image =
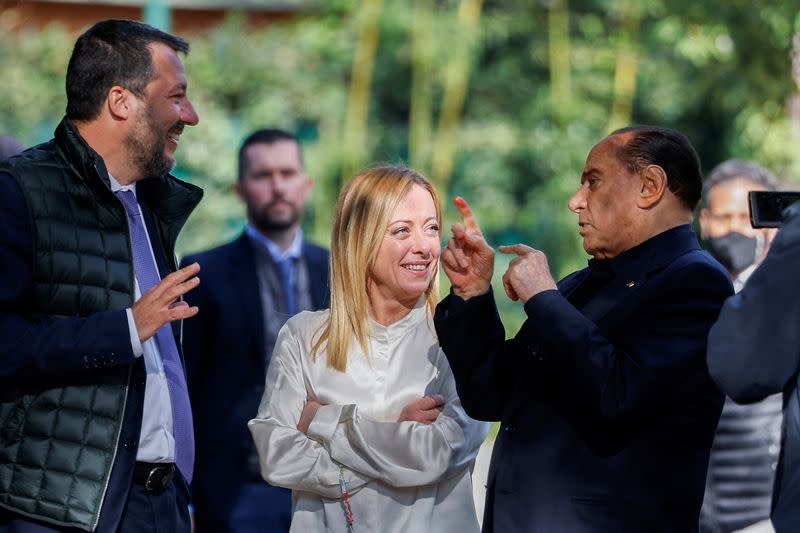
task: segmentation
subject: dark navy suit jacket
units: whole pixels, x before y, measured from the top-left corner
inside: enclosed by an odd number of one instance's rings
[[[240,486],[251,480],[247,464],[253,442],[246,423],[256,415],[264,388],[267,361],[271,354],[265,353],[264,317],[252,247],[245,234],[232,242],[206,252],[184,258],[183,265],[197,261],[201,266],[200,285],[186,296],[188,303],[199,306],[199,314],[184,323],[184,349],[195,423],[197,451],[193,488],[198,531],[225,532],[229,515]],[[316,309],[327,308],[329,299],[327,250],[304,241],[302,251],[308,270],[312,304]],[[287,490],[278,501],[265,501],[264,505],[283,506],[290,512],[290,496]],[[272,531],[270,524],[264,524],[264,531]]]
[[[558,284],[558,290],[541,292],[524,304],[528,318],[515,337],[507,341],[491,293],[465,301],[451,294],[438,306],[435,321],[440,343],[452,367],[462,402],[469,415],[480,420],[502,420],[490,467],[484,525],[484,532],[652,533],[697,531],[708,457],[724,397],[709,379],[705,363],[706,337],[732,287],[724,269],[701,249],[689,225],[671,229],[610,260],[615,276],[578,310],[569,301],[575,290],[588,275],[588,268],[570,275]]]

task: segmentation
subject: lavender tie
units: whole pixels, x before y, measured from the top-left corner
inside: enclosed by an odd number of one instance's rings
[[[158,329],[155,335],[161,356],[171,401],[173,420],[173,431],[175,442],[176,464],[187,482],[191,481],[193,471],[194,453],[193,424],[189,397],[184,372],[170,324],[168,323]],[[145,293],[160,281],[137,201],[133,192],[129,190],[119,190],[116,194],[124,206],[128,216],[135,271],[141,294]]]

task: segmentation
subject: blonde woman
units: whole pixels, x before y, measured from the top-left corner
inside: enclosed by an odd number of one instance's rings
[[[248,423],[260,455],[262,475],[272,484],[293,489],[292,532],[342,531],[403,532],[471,533],[479,530],[472,497],[471,467],[489,426],[466,417],[457,396],[451,370],[436,340],[432,317],[437,298],[441,211],[436,191],[423,176],[405,167],[381,167],[367,170],[352,179],[340,195],[333,224],[331,248],[331,310],[303,313],[289,320],[279,334],[267,374],[266,388],[257,417]]]

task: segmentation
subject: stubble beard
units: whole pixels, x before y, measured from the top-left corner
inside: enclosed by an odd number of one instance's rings
[[[134,129],[125,141],[135,167],[139,169],[142,178],[156,177],[168,174],[175,165],[175,160],[166,154],[166,134],[160,135],[150,108],[139,113],[138,121]]]
[[[266,234],[275,233],[279,233],[287,231],[299,223],[301,216],[300,209],[293,205],[289,204],[291,207],[291,213],[289,217],[285,219],[276,219],[270,215],[269,211],[275,201],[262,208],[258,209],[248,207],[248,213],[251,223],[260,231]]]

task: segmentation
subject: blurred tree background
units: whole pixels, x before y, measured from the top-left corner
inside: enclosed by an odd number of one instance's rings
[[[660,124],[684,131],[698,148],[705,171],[729,156],[759,161],[787,181],[800,179],[800,0],[765,1],[725,0],[381,0],[331,0],[278,24],[254,30],[243,13],[231,12],[223,25],[203,36],[189,36],[193,49],[186,61],[192,99],[201,117],[200,125],[183,133],[175,174],[203,187],[207,193],[178,244],[181,253],[206,248],[236,236],[244,224],[244,211],[232,192],[238,144],[250,130],[270,124],[297,132],[303,143],[307,168],[316,183],[304,230],[315,242],[328,243],[333,206],[342,183],[358,169],[377,162],[405,162],[431,176],[445,199],[461,194],[471,202],[492,245],[526,242],[545,251],[557,278],[586,264],[574,217],[565,204],[578,185],[582,164],[589,149],[610,130],[632,123]],[[65,107],[64,74],[74,37],[56,24],[36,33],[7,31],[0,16],[0,133],[12,134],[29,144],[48,140]],[[502,311],[511,331],[522,321],[521,306],[503,301]],[[446,228],[454,221],[455,211],[447,204]],[[496,279],[505,270],[501,258]]]

